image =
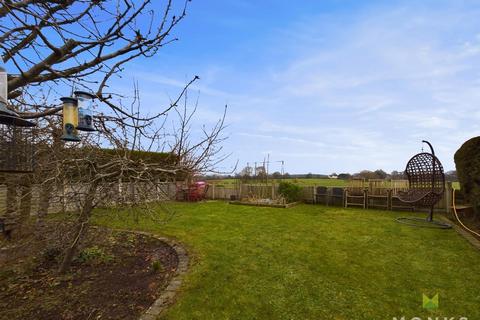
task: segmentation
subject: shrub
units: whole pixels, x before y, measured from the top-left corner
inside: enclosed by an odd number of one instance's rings
[[[61,248],[55,247],[47,247],[42,253],[43,260],[48,263],[51,263],[58,262],[58,259],[62,252]]]
[[[113,260],[113,256],[105,253],[103,249],[98,247],[99,246],[92,246],[81,251],[76,260],[83,263],[94,264],[106,263]]]
[[[301,192],[301,187],[293,183],[287,182],[281,182],[279,185],[278,191],[280,195],[281,195],[285,198],[288,203],[293,202],[299,201],[300,200]]]
[[[159,260],[156,260],[152,262],[152,268],[153,272],[157,273],[159,272],[163,272],[164,269],[163,266]]]
[[[461,190],[468,202],[471,203],[474,208],[476,216],[480,218],[480,137],[475,137],[465,142],[455,154],[454,158],[456,166],[458,178],[461,186]]]

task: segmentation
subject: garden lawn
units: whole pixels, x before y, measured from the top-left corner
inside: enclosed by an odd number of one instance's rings
[[[422,317],[455,317],[464,316],[470,319],[480,319],[480,253],[454,231],[415,228],[395,223],[394,218],[408,213],[337,208],[309,205],[302,205],[287,209],[249,207],[211,201],[203,203],[170,204],[177,213],[167,225],[160,225],[147,217],[135,224],[134,215],[98,209],[93,222],[112,227],[144,230],[176,238],[185,244],[193,260],[177,301],[162,317],[166,319],[360,319],[364,320]],[[422,293],[432,296],[439,293],[439,310],[430,311],[422,308]]]

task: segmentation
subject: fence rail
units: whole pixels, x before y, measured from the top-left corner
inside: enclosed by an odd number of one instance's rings
[[[366,208],[380,208],[392,210],[418,209],[401,202],[397,197],[398,191],[404,191],[408,189],[408,181],[404,180],[398,180],[386,181],[374,180],[365,182],[365,188],[360,190],[360,197],[365,197],[359,201],[364,201]],[[207,199],[216,200],[224,200],[239,199],[248,197],[260,199],[264,198],[275,199],[278,197],[278,185],[245,185],[238,187],[220,187],[213,185],[210,187],[206,195]],[[301,201],[312,204],[319,204],[339,206],[345,206],[346,202],[346,191],[350,188],[348,187],[302,186]],[[450,212],[451,202],[452,184],[447,181],[445,195],[434,208],[438,211]]]

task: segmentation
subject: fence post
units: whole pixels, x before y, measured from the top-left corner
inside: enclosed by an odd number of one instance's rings
[[[446,185],[445,201],[445,210],[446,214],[449,214],[450,212],[450,208],[453,206],[452,201],[452,195],[453,189],[452,182],[447,182]]]
[[[5,215],[5,214],[7,210],[7,190],[6,185],[2,184],[1,186],[0,184],[0,215]]]
[[[326,193],[325,200],[323,204],[327,206],[329,206],[329,204],[331,200],[332,198],[333,200],[333,187],[327,187],[326,189]],[[343,202],[343,198],[342,196],[342,200]]]
[[[393,210],[392,207],[393,198],[392,195],[393,192],[392,189],[388,189],[387,194],[387,210]]]
[[[316,196],[317,194],[316,189],[317,191],[317,187],[314,183],[313,190],[313,204],[316,204],[317,203],[316,199],[317,200]]]
[[[368,207],[368,190],[366,187],[363,192],[364,198],[364,202],[363,209],[367,209]]]

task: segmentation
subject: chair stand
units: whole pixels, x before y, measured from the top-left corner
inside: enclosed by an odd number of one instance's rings
[[[453,228],[451,227],[453,226],[449,224],[444,222],[438,221],[433,219],[433,205],[430,209],[429,215],[425,218],[411,217],[400,217],[396,219],[397,222],[411,226],[424,228],[447,229]]]

